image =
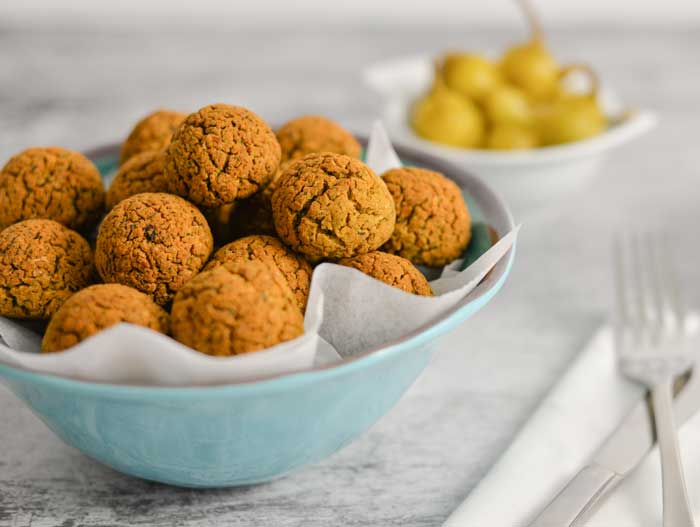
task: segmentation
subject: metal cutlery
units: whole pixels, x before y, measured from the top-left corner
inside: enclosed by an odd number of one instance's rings
[[[647,400],[639,402],[626,418],[601,446],[589,464],[582,469],[532,522],[529,527],[581,527],[615,487],[644,457],[656,442],[654,419]],[[630,296],[620,244],[616,249],[616,283],[618,287],[618,306],[623,305],[629,309],[617,315],[616,346],[625,350],[628,343],[620,340],[641,337],[638,333],[640,327],[654,330],[654,342],[662,342],[668,345],[680,343],[681,353],[666,350],[662,362],[671,354],[674,361],[670,371],[689,370],[691,356],[684,349],[686,339],[684,330],[685,314],[673,277],[658,248],[648,238],[643,242],[637,239],[632,252],[635,263],[633,278],[635,290]],[[681,466],[671,464],[664,476],[664,527],[693,526],[692,515],[689,510],[684,484],[678,487],[677,470]],[[681,424],[700,409],[700,375],[687,373],[677,379],[675,385],[676,398],[673,402],[673,414],[667,411],[662,427],[675,417],[676,424]],[[652,361],[655,354],[640,346],[635,350],[646,360]],[[665,383],[661,397],[669,396],[667,409],[670,408],[671,384]],[[621,365],[626,368],[640,357],[629,359],[625,354]],[[675,429],[671,429],[674,435],[670,438],[675,443]],[[650,340],[652,332],[642,337]],[[628,329],[633,321],[634,333]],[[646,289],[639,289],[641,283]]]
[[[621,370],[627,377],[641,383],[650,390],[652,402],[656,434],[661,456],[663,492],[663,527],[694,527],[694,522],[690,508],[678,445],[677,432],[672,410],[673,384],[675,378],[692,366],[692,356],[688,350],[685,326],[686,314],[679,296],[678,286],[661,247],[662,242],[650,236],[636,236],[626,241],[617,241],[615,253],[615,278],[617,302],[615,321],[615,343]]]

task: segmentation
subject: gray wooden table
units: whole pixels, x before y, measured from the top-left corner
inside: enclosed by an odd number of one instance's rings
[[[182,490],[127,478],[92,461],[63,444],[5,390],[0,390],[0,526],[160,526],[257,525],[263,526],[392,525],[406,527],[439,525],[483,476],[540,399],[603,320],[609,304],[609,251],[611,233],[629,222],[667,229],[685,280],[688,299],[697,305],[700,298],[700,171],[697,152],[700,121],[700,32],[610,31],[553,33],[551,43],[564,59],[589,59],[629,102],[659,110],[663,123],[654,133],[614,154],[593,187],[566,202],[556,204],[525,222],[513,274],[503,290],[489,306],[443,340],[431,366],[395,409],[361,439],[326,461],[268,485],[217,491]],[[363,87],[359,73],[363,65],[384,58],[454,47],[499,48],[514,37],[500,32],[457,33],[392,31],[275,33],[90,33],[74,32],[30,33],[0,28],[0,161],[28,146],[54,144],[79,149],[122,138],[136,119],[158,106],[193,109],[214,101],[248,105],[274,123],[307,112],[326,114],[358,130],[366,130],[379,111],[379,100]]]

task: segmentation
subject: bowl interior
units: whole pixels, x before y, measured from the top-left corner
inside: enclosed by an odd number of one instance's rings
[[[501,197],[479,178],[449,162],[416,149],[404,146],[396,146],[396,151],[404,165],[423,167],[438,171],[459,184],[469,207],[473,220],[488,225],[500,237],[514,229],[515,225],[511,212]],[[468,306],[485,301],[498,289],[505,279],[514,257],[514,247],[502,258],[482,282],[451,309],[398,340],[357,354],[338,365],[320,366],[316,370],[339,368],[344,365],[408,343],[414,339],[422,340],[427,336],[434,338],[443,333],[467,316]],[[92,159],[108,179],[117,166],[118,145],[113,144],[91,150],[85,154]],[[366,148],[368,138],[360,134],[355,134],[361,144]]]
[[[486,185],[479,179],[441,160],[414,150],[400,147],[396,149],[404,164],[429,168],[439,171],[459,183],[462,188],[475,221],[481,221],[490,227],[501,237],[515,227],[510,213],[501,199]],[[428,338],[435,338],[468,316],[491,296],[504,280],[513,257],[513,248],[499,263],[474,290],[451,309],[434,320],[427,321],[423,326],[395,341],[357,354],[339,364],[318,367],[311,372],[343,367],[347,363],[362,360],[371,355],[406,346],[413,340],[423,341]],[[116,169],[119,145],[114,144],[92,150],[87,153],[108,180]],[[299,374],[282,374],[275,378]],[[366,139],[360,138],[361,142],[366,143]],[[0,370],[7,367],[0,365]]]

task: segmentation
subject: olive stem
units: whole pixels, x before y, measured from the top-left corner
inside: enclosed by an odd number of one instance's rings
[[[443,72],[443,64],[440,58],[434,60],[433,64],[434,72],[434,77],[433,86],[430,92],[434,93],[447,88],[444,81]]]
[[[532,35],[532,40],[538,42],[544,42],[544,32],[541,20],[534,6],[530,0],[517,0],[518,5],[526,18],[530,27]]]

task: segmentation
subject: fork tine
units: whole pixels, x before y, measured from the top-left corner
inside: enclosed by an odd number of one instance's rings
[[[663,281],[663,271],[660,269],[655,238],[651,233],[647,233],[639,240],[643,247],[644,259],[647,267],[649,286],[649,302],[652,307],[650,311],[650,330],[653,338],[657,343],[661,338],[664,326],[665,314],[665,299]]]
[[[648,235],[633,234],[616,239],[614,248],[616,293],[619,317],[619,323],[623,325],[632,343],[639,347],[657,340],[660,336],[660,332],[663,310],[662,299],[658,268],[654,261],[651,244]]]
[[[642,250],[639,235],[633,233],[630,239],[631,251],[631,271],[633,275],[634,285],[634,297],[636,312],[636,322],[639,328],[644,327],[644,323],[648,320],[651,304],[648,297],[648,290],[646,286],[647,264],[642,254]]]
[[[659,285],[661,298],[663,303],[662,320],[662,324],[669,329],[681,331],[683,330],[686,317],[686,309],[682,300],[677,275],[671,261],[671,255],[668,248],[668,242],[664,239],[660,239],[654,244],[654,258],[659,274]]]
[[[631,253],[631,259],[630,266],[633,277],[633,297],[636,314],[634,324],[636,335],[635,339],[638,344],[644,344],[655,337],[654,322],[657,317],[657,307],[654,300],[652,281],[652,270],[650,266],[650,260],[644,250],[641,234],[635,234],[630,237]]]

